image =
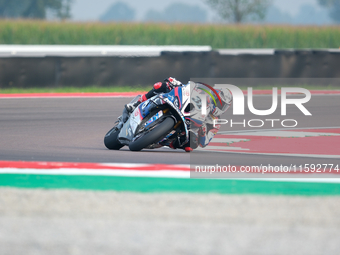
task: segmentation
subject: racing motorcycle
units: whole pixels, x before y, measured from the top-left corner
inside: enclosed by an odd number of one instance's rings
[[[193,86],[189,83],[186,85],[178,86],[174,86],[172,90],[168,93],[162,93],[154,96],[138,105],[130,115],[128,119],[120,129],[119,126],[119,118],[114,127],[105,135],[104,143],[107,148],[113,150],[118,150],[124,146],[129,146],[130,151],[139,151],[143,149],[152,149],[159,148],[163,146],[169,146],[170,143],[177,140],[180,147],[189,142],[190,138],[190,133],[197,133],[198,128],[203,124],[204,117],[201,113],[202,103],[199,95],[200,91],[197,83]],[[138,96],[129,103],[135,103],[139,98]]]

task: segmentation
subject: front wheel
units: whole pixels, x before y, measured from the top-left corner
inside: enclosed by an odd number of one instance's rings
[[[172,117],[167,117],[164,121],[160,123],[150,131],[141,137],[134,141],[129,144],[129,149],[132,151],[139,151],[148,146],[154,143],[158,142],[166,136],[173,127],[175,123],[175,122]]]
[[[118,136],[120,132],[120,130],[117,130],[116,127],[114,127],[105,135],[104,139],[104,143],[107,148],[111,150],[118,150],[124,146],[118,140]]]

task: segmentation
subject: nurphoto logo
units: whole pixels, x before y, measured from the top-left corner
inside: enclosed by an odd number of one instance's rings
[[[311,94],[309,90],[303,88],[291,87],[283,87],[281,90],[281,116],[287,116],[287,105],[294,105],[306,116],[312,116],[312,115],[303,104],[309,102],[311,98]],[[266,120],[258,119],[251,119],[247,121],[244,118],[243,122],[233,122],[233,120],[219,119],[214,119],[214,126],[219,125],[230,124],[232,127],[236,125],[241,125],[245,128],[247,123],[249,127],[260,127],[264,126],[265,122],[271,122],[271,127],[275,127],[275,122],[280,122],[283,127],[296,127],[298,124],[297,120],[293,119],[264,119]],[[229,84],[215,84],[215,87],[222,88],[220,87],[227,88],[231,93],[233,98],[232,102],[233,108],[233,115],[245,115],[245,97],[243,91],[237,86]],[[278,90],[275,86],[272,90],[272,104],[270,108],[266,110],[255,109],[253,102],[253,89],[249,86],[247,92],[247,105],[250,112],[255,115],[260,116],[267,116],[273,114],[276,110],[278,106]],[[216,89],[205,83],[201,83],[199,84],[204,85],[199,88],[206,93],[205,95],[201,94],[202,110],[202,115],[207,115],[206,106],[206,98],[208,94],[211,97],[216,107],[217,105],[216,98],[222,103]],[[287,98],[287,94],[303,94],[304,98]]]

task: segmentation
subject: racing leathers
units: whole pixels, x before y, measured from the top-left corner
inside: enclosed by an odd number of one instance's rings
[[[216,90],[221,98],[221,100],[223,105],[220,108],[216,106],[210,98],[208,98],[209,113],[206,117],[204,122],[198,131],[198,146],[202,147],[206,147],[217,133],[222,125],[216,125],[216,120],[218,120],[221,116],[224,113],[228,110],[232,102],[232,96],[229,90],[227,89]]]
[[[219,125],[215,125],[214,121],[220,118],[221,115],[227,111],[231,104],[232,100],[232,95],[228,89],[218,89],[217,92],[220,98],[219,98],[223,105],[215,106],[214,101],[210,97],[210,95],[207,95],[207,105],[208,113],[201,125],[197,130],[197,124],[196,125],[190,124],[196,127],[196,128],[190,129],[189,133],[189,137],[190,143],[186,144],[183,149],[185,149],[187,152],[197,148],[198,147],[206,147],[217,133],[221,126]],[[180,141],[175,141],[168,146],[174,149],[179,148],[183,148],[178,146]]]

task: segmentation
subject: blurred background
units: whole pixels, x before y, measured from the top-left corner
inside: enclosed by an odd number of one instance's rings
[[[135,0],[126,0],[122,1],[108,0],[99,0],[95,1],[87,0],[51,0],[47,1],[41,0],[24,0],[26,1],[14,0],[9,1],[3,0],[0,3],[0,14],[2,18],[34,18],[51,20],[62,19],[68,19],[72,21],[82,22],[99,21],[105,22],[116,21],[147,22],[151,21],[162,22],[222,23],[227,22],[236,22],[270,24],[315,25],[326,25],[335,24],[340,22],[340,3],[336,0],[288,0],[284,1],[276,0],[242,1],[248,7],[253,5],[252,10],[247,9],[243,6],[243,11],[239,8],[243,16],[237,21],[232,19],[233,14],[227,16],[225,10],[221,12],[216,8],[216,4],[225,5],[225,9],[229,6],[231,9],[235,1],[229,0],[166,0],[162,1],[150,0],[141,1]],[[259,17],[255,17],[258,13],[262,13]]]
[[[274,78],[336,78],[340,76],[339,66],[340,28],[340,0],[289,0],[285,1],[273,0],[166,0],[162,1],[150,0],[143,1],[131,0],[120,1],[110,0],[25,0],[0,0],[0,64],[3,68],[0,74],[0,87],[65,86],[87,86],[92,85],[105,86],[148,85],[155,80],[160,80],[172,75],[181,80],[188,80],[193,77]],[[184,48],[172,47],[162,48],[157,46],[191,46]],[[74,47],[67,48],[60,45],[74,45]],[[41,45],[55,45],[55,47],[45,47]],[[88,45],[82,48],[76,45]],[[196,46],[205,46],[204,50]],[[262,52],[257,49],[267,49]]]
[[[173,22],[190,22],[211,23],[232,22],[232,20],[225,19],[219,15],[217,11],[210,5],[215,1],[183,0],[185,1],[167,0],[163,1],[149,0],[144,1],[132,0],[121,1],[101,0],[95,2],[88,0],[74,0],[71,4],[70,16],[73,21],[94,21],[98,20],[103,21],[136,21],[141,22],[150,21]],[[334,11],[336,7],[336,1],[328,6],[325,1],[311,0],[289,0],[285,1],[275,0],[271,1],[257,1],[267,3],[263,19],[257,22],[265,24],[283,24],[304,25],[308,24],[319,25],[323,25],[332,24],[340,22],[339,5],[337,7],[338,16]],[[241,22],[251,23],[255,21],[250,19],[248,15],[241,20]],[[223,1],[226,2],[234,2],[232,1]]]

